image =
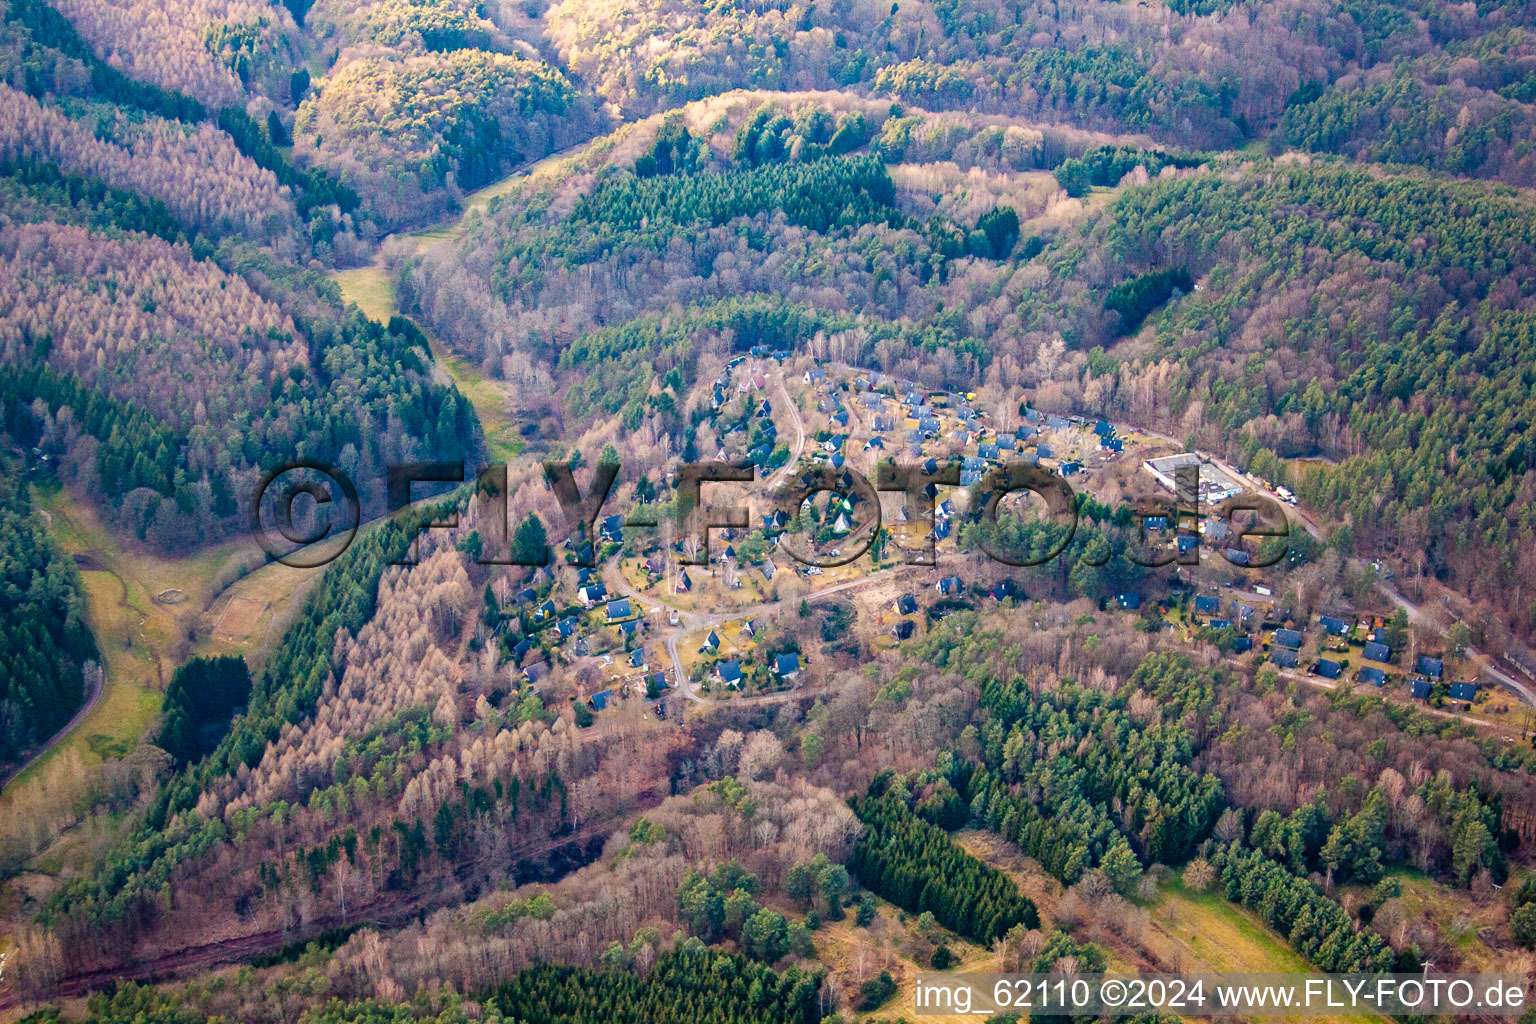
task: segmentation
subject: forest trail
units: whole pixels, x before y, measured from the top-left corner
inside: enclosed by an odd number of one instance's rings
[[[792,467],[798,463],[803,451],[805,436],[804,426],[797,403],[789,393],[781,368],[777,375],[777,383],[780,396],[788,411],[796,432],[795,444],[790,457],[782,467],[767,479],[767,485],[770,489],[781,481]]]

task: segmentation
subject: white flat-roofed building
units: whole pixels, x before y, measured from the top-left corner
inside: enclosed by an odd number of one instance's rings
[[[1237,480],[1217,466],[1192,451],[1148,460],[1144,462],[1144,468],[1163,486],[1171,492],[1178,494],[1176,475],[1179,469],[1195,466],[1198,470],[1198,499],[1201,504],[1214,505],[1244,492],[1244,488]]]

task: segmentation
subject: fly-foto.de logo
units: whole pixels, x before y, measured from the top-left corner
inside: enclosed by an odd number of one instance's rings
[[[904,523],[930,523],[948,503],[939,501],[940,489],[961,487],[959,463],[904,464],[888,459],[876,464],[874,481],[852,466],[810,465],[747,504],[738,498],[720,505],[710,500],[730,485],[758,484],[756,465],[718,461],[684,464],[671,476],[674,493],[669,515],[684,565],[708,565],[712,531],[750,531],[757,522],[788,556],[808,566],[826,568],[851,563],[869,551],[882,529],[881,493],[898,495]],[[344,471],[326,463],[309,460],[273,468],[263,476],[248,505],[252,536],[273,559],[293,567],[313,568],[336,558],[350,545],[363,521],[358,489]],[[997,526],[1011,502],[1036,508],[1049,527],[1046,542],[1023,554],[987,530],[978,535],[978,547],[997,562],[1019,567],[1045,564],[1061,556],[1077,532],[1083,502],[1064,477],[1032,463],[1005,463],[992,467],[968,488],[967,515]],[[1197,466],[1181,466],[1174,473],[1173,501],[1144,504],[1133,512],[1145,539],[1150,521],[1174,525],[1174,534],[1193,535],[1185,526],[1216,517],[1226,524],[1228,547],[1222,554],[1234,565],[1262,569],[1285,558],[1285,545],[1271,545],[1266,555],[1249,554],[1242,541],[1289,537],[1290,523],[1282,504],[1263,494],[1245,493],[1228,497],[1213,508],[1204,507]],[[660,530],[665,520],[656,503],[641,502],[624,516],[611,511],[608,503],[621,468],[614,462],[597,463],[584,490],[576,478],[577,461],[547,461],[541,467],[569,529],[580,537],[612,539],[617,530]],[[477,522],[487,524],[476,558],[482,564],[542,566],[553,560],[547,547],[531,552],[513,543],[508,528],[508,466],[489,465],[473,477],[473,493],[454,502],[477,501]],[[463,461],[392,465],[386,473],[386,514],[396,515],[428,501],[412,499],[413,486],[470,484]],[[1198,544],[1125,555],[1145,567],[1199,564]],[[809,504],[822,493],[833,496],[836,521],[818,532],[837,540],[835,546],[816,543],[805,521]],[[907,565],[935,565],[936,531],[930,530],[916,546],[902,548]],[[412,531],[458,528],[459,512],[451,510],[443,519],[418,523]],[[581,545],[570,564],[590,568],[597,565],[597,546]]]

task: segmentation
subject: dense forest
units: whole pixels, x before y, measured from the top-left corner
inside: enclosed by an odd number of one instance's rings
[[[1536,624],[1527,587],[1530,502],[1523,500],[1533,470],[1521,352],[1531,336],[1531,209],[1525,196],[1411,177],[1374,178],[1352,168],[1257,168],[1234,181],[1198,180],[1128,192],[1087,247],[1132,268],[1184,267],[1205,285],[1150,321],[1154,350],[1107,372],[1101,405],[1106,412],[1165,417],[1196,437],[1224,435],[1226,451],[1265,474],[1288,475],[1305,498],[1349,524],[1362,551],[1394,550],[1415,566],[1480,596],[1507,595],[1506,613],[1524,629]],[[1172,390],[1145,400],[1136,378],[1152,367],[1169,367]],[[1289,474],[1275,458],[1318,453],[1339,464]]]
[[[0,51],[10,72],[6,89],[6,155],[54,162],[67,170],[99,177],[109,184],[167,201],[189,228],[270,242],[289,257],[307,250],[326,257],[352,252],[370,230],[368,217],[354,218],[359,198],[321,168],[297,168],[282,151],[290,133],[274,109],[261,124],[240,106],[207,104],[174,88],[130,77],[95,51],[72,22],[41,0],[11,0],[0,25]],[[243,33],[221,29],[211,33],[215,51]],[[105,4],[90,12],[110,18],[120,13]]]
[[[526,972],[497,991],[494,1002],[508,1016],[582,1024],[636,1015],[647,1020],[685,1022],[704,1018],[723,1021],[781,1021],[785,1024],[810,1024],[818,1019],[817,1000],[818,978],[803,976],[794,968],[782,975],[706,951],[696,944],[664,957],[646,979],[571,969],[543,968]]]
[[[1343,76],[1328,89],[1311,81],[1291,97],[1276,133],[1285,143],[1314,152],[1341,153],[1362,160],[1423,166],[1456,174],[1496,179],[1526,187],[1536,182],[1536,164],[1529,142],[1535,123],[1531,105],[1536,99],[1536,79],[1533,75],[1533,38],[1528,25],[1448,44],[1443,51],[1395,61],[1389,76],[1356,72]]]
[[[584,139],[594,118],[561,73],[541,63],[509,55],[467,49],[399,58],[359,59],[343,65],[301,104],[294,124],[295,146],[337,173],[345,184],[370,198],[370,206],[390,225],[442,213],[452,198],[442,191],[448,186],[468,191],[490,183],[517,165]]]
[[[178,765],[185,765],[210,752],[227,729],[231,718],[248,700],[251,688],[250,671],[244,659],[236,655],[214,658],[194,658],[177,669],[168,686],[162,712],[162,724],[158,745],[173,757]]]
[[[728,299],[813,306],[825,322],[810,328],[811,337],[836,337],[850,361],[885,352],[888,363],[914,369],[919,362],[949,369],[956,379],[984,364],[986,346],[958,317],[935,317],[953,266],[998,265],[1019,241],[1011,225],[1044,198],[1003,188],[971,197],[960,207],[909,211],[877,151],[887,142],[862,113],[807,102],[789,107],[757,103],[713,127],[669,119],[628,162],[599,160],[589,186],[582,177],[542,177],[503,200],[458,253],[435,253],[403,268],[398,291],[438,331],[499,377],[532,384],[559,373],[554,358],[586,334],[605,339],[653,332],[658,316],[672,329],[677,305],[708,308]],[[989,140],[1001,152],[1007,141],[1000,131]],[[786,339],[803,351],[807,334]],[[663,356],[658,377],[675,365]],[[962,137],[948,146],[975,145]]]
[[[1517,91],[1530,73],[1515,62],[1523,38],[1511,32],[1505,45],[1474,49],[1483,35],[1530,24],[1530,10],[1517,2],[1491,3],[1455,15],[1424,2],[1172,3],[1145,7],[1091,3],[910,3],[897,8],[841,3],[799,9],[736,7],[697,3],[583,4],[572,1],[555,4],[545,19],[562,57],[605,98],[633,112],[647,113],[734,89],[863,89],[931,109],[957,107],[1150,131],[1207,146],[1229,146],[1266,135],[1305,86],[1320,90],[1349,74],[1411,67],[1429,51],[1449,61],[1466,49],[1495,68],[1492,72],[1454,68],[1455,80],[1499,98]],[[1394,129],[1384,116],[1374,127],[1383,136]],[[661,37],[671,44],[661,49],[646,44]]]
[[[28,746],[45,739],[65,723],[85,698],[87,662],[96,656],[95,644],[83,619],[79,575],[72,560],[59,550],[33,506],[27,482],[16,461],[9,460],[0,478],[0,537],[4,538],[4,564],[0,566],[0,607],[3,611],[3,667],[0,672],[0,772],[15,761]]]
[[[989,944],[1014,927],[1037,928],[1040,920],[1035,907],[1008,877],[956,846],[941,828],[915,815],[901,800],[872,788],[870,795],[854,805],[865,826],[851,863],[854,870],[874,891],[914,913],[932,912],[939,922],[983,944]]]
[[[0,232],[0,308],[5,361],[23,371],[16,382],[32,382],[33,391],[5,390],[13,436],[60,458],[61,473],[90,493],[121,500],[112,516],[125,531],[163,547],[219,536],[241,522],[242,500],[275,453],[307,452],[341,466],[367,487],[370,513],[382,507],[382,466],[414,450],[460,456],[476,451],[469,403],[430,378],[425,341],[403,322],[387,329],[354,313],[343,315],[301,281],[259,292],[240,275],[240,256],[229,253],[229,269],[161,239],[96,233],[81,227],[46,222],[11,226]],[[96,446],[75,443],[82,433],[96,439]],[[51,254],[47,264],[35,259],[40,247]]]
[[[678,1024],[702,1020],[733,1024],[815,1024],[824,1018],[819,1009],[820,977],[792,967],[781,974],[690,940],[663,954],[644,978],[622,969],[599,970],[548,965],[525,970],[489,993],[482,1003],[450,995],[442,1005],[430,1010],[369,999],[346,1002],[336,998],[305,1011],[297,1020],[305,1024],[466,1024],[473,1020],[502,1021],[538,1020],[558,1024],[602,1024],[621,1019],[641,1019],[659,1024]],[[91,1024],[116,1024],[152,1020],[172,1024],[204,1024],[210,1018],[151,988],[130,984],[110,995],[92,998],[89,1010]],[[52,1018],[42,1015],[28,1018],[30,1024],[44,1024]]]
[[[398,47],[418,36],[426,50],[437,52],[465,49],[490,49],[501,41],[499,27],[483,15],[479,5],[462,0],[439,2],[432,0],[379,0],[359,4],[322,0],[310,8],[304,19],[306,28],[321,37],[338,36],[348,44],[359,44],[370,41],[389,47]]]
[[[1506,818],[1526,782],[1497,773],[1485,755],[1458,749],[1452,737],[1423,746],[1407,735],[1377,749],[1380,770],[1374,779],[1345,771],[1342,785],[1327,785],[1327,768],[1283,775],[1301,785],[1285,803],[1272,802],[1280,779],[1263,777],[1275,749],[1297,743],[1296,721],[1256,746],[1257,724],[1275,719],[1262,671],[1255,691],[1220,671],[1202,670],[1181,655],[1155,654],[1141,661],[1122,688],[1037,687],[1020,676],[981,684],[978,758],[949,760],[944,780],[972,816],[1012,840],[1066,884],[1087,885],[1087,875],[1123,898],[1135,897],[1146,865],[1207,856],[1233,898],[1256,908],[1305,956],[1329,970],[1382,969],[1395,961],[1381,935],[1359,933],[1343,911],[1307,880],[1375,884],[1390,864],[1406,862],[1461,884],[1498,882],[1508,871],[1502,838],[1512,826],[1525,831],[1524,816]],[[954,665],[1002,640],[971,637],[958,647],[948,630],[928,648],[935,663]],[[1343,715],[1386,712],[1365,702],[1335,702]],[[1225,735],[1212,726],[1228,717],[1246,726]],[[1424,728],[1410,717],[1395,728]],[[1295,926],[1304,911],[1310,926]]]

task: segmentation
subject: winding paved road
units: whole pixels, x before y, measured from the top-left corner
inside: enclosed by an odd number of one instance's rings
[[[1470,660],[1474,660],[1482,663],[1483,671],[1530,706],[1536,707],[1536,690],[1506,672],[1495,664],[1492,655],[1482,653],[1474,647],[1468,646],[1466,652]],[[1420,608],[1384,581],[1379,581],[1377,585],[1379,590],[1397,606],[1403,609],[1411,623],[1422,621],[1424,616]]]
[[[1485,673],[1528,705],[1536,708],[1536,688],[1518,679],[1497,665],[1493,656],[1469,646],[1467,652],[1469,658],[1482,664]],[[1323,533],[1314,519],[1301,508],[1285,502],[1276,495],[1264,489],[1254,477],[1237,471],[1221,459],[1210,457],[1212,462],[1236,479],[1281,502],[1288,518],[1300,524],[1314,539],[1323,540]],[[1425,617],[1419,606],[1410,600],[1384,579],[1377,579],[1377,589],[1394,604],[1405,611],[1411,623],[1423,622]],[[1177,445],[1183,444],[1169,435],[1153,430],[1131,426],[1135,432],[1158,438]],[[1358,558],[1355,563],[1366,569],[1375,568]]]

